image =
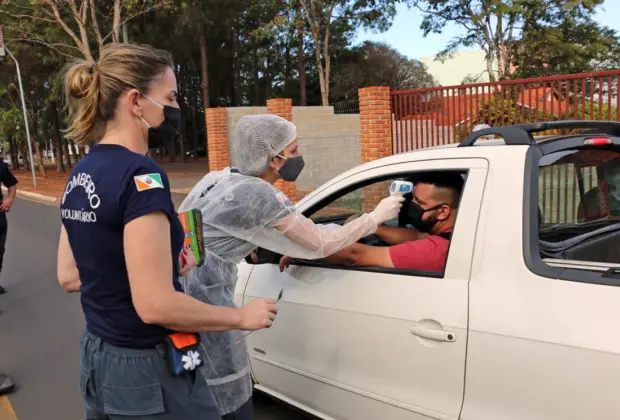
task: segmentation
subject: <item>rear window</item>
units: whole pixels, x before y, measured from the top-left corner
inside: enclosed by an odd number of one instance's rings
[[[560,151],[543,156],[539,161],[538,234],[539,246],[542,258],[548,258],[611,263],[620,263],[620,183],[620,154],[618,150],[611,148],[586,148]]]

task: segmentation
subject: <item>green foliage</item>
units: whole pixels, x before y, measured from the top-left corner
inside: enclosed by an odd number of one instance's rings
[[[517,68],[514,78],[521,78],[578,73],[601,70],[614,69],[620,67],[620,38],[616,30],[601,25],[595,21],[592,16],[582,9],[574,7],[558,24],[546,24],[533,26],[525,30],[524,35],[520,41],[514,45],[514,61]],[[536,54],[531,53],[536,50]]]
[[[353,48],[340,56],[334,65],[331,94],[335,101],[346,101],[357,97],[357,89],[361,87],[374,86],[389,86],[394,90],[400,90],[433,87],[439,84],[428,71],[425,65],[417,60],[408,58],[386,44],[367,41],[361,45]]]
[[[442,61],[461,47],[478,47],[486,53],[487,71],[491,80],[503,79],[511,76],[511,63],[519,66],[519,77],[548,74],[558,74],[606,68],[618,65],[618,36],[616,31],[602,27],[593,21],[595,11],[605,0],[409,0],[410,4],[423,11],[424,17],[420,27],[426,36],[432,33],[441,33],[447,25],[454,24],[462,28],[462,35],[452,38],[438,57]],[[494,68],[495,61],[498,68]]]
[[[25,0],[4,0],[0,9],[0,16],[7,44],[19,61],[24,79],[31,132],[44,145],[55,139],[57,128],[65,128],[67,115],[63,107],[62,86],[63,68],[75,58],[97,59],[101,45],[113,41],[149,44],[172,52],[176,65],[180,104],[183,112],[182,139],[178,152],[204,144],[206,135],[204,108],[211,106],[264,106],[267,99],[274,97],[291,97],[296,105],[301,98],[299,57],[305,68],[307,101],[310,106],[322,103],[311,25],[300,11],[300,0],[122,0],[119,26],[114,27],[114,0],[96,0],[94,18],[90,8],[77,20],[69,1]],[[312,2],[323,8],[333,6],[329,40],[329,57],[334,64],[349,54],[357,28],[362,26],[374,30],[384,30],[390,25],[395,12],[395,0],[317,0]],[[17,121],[23,121],[17,87],[15,68],[10,60],[2,59],[0,64],[0,115],[5,116],[0,123],[0,142],[9,132],[16,134]],[[207,71],[202,68],[201,37],[206,40]],[[203,95],[202,80],[208,77],[208,104]],[[320,30],[319,41],[325,40],[326,28],[323,24]],[[88,0],[75,0],[78,12]],[[303,47],[298,57],[300,26]],[[54,14],[55,6],[63,25],[59,23]],[[79,23],[84,22],[84,35]],[[56,125],[56,110],[60,127]]]

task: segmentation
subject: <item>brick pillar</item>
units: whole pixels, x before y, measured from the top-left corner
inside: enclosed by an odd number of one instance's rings
[[[392,126],[390,92],[389,87],[368,87],[359,89],[360,131],[361,158],[363,163],[393,155]],[[372,211],[378,202],[389,195],[389,183],[382,182],[364,188],[364,211]]]
[[[267,113],[277,115],[290,121],[292,121],[292,99],[286,98],[279,98],[267,100]],[[286,194],[287,197],[293,202],[297,202],[297,190],[295,182],[286,182],[282,180],[276,181],[275,187]]]
[[[227,108],[207,108],[206,115],[208,145],[208,154],[209,170],[212,171],[222,170],[229,165],[229,157],[227,125]]]

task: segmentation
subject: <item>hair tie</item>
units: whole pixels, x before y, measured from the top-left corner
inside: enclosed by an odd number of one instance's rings
[[[92,75],[93,75],[94,71],[97,66],[97,63],[92,63],[89,70],[89,74]]]

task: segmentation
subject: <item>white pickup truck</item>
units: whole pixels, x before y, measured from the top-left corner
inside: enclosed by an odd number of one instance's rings
[[[331,266],[319,261],[299,261],[280,274],[277,255],[258,249],[262,264],[240,263],[236,297],[238,305],[259,297],[275,298],[283,290],[274,327],[248,335],[248,349],[255,388],[322,419],[365,420],[463,419],[467,420],[620,419],[620,123],[597,121],[564,121],[492,128],[475,132],[460,144],[395,155],[354,168],[317,189],[298,203],[299,208],[316,222],[343,223],[350,214],[360,213],[378,187],[387,194],[390,179],[404,179],[426,171],[460,171],[466,179],[444,272],[416,272],[394,269]],[[532,135],[553,129],[580,134],[556,134],[537,141]],[[491,134],[504,140],[475,141]],[[363,241],[385,246],[374,236]]]

